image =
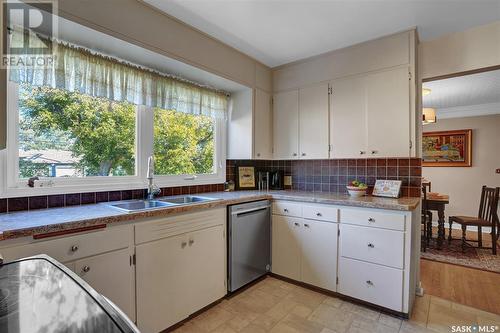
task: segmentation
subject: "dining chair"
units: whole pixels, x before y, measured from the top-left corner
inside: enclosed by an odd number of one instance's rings
[[[449,231],[448,242],[451,243],[452,239],[452,226],[453,222],[460,224],[462,229],[462,251],[465,251],[466,246],[472,246],[469,242],[478,242],[478,248],[483,248],[482,243],[482,227],[491,227],[491,232],[492,252],[495,256],[497,253],[497,235],[500,224],[497,212],[500,192],[500,187],[493,188],[491,187],[483,186],[482,188],[478,215],[477,217],[461,216],[453,216],[449,217]],[[467,240],[466,235],[467,227],[474,226],[478,228],[478,240]]]
[[[425,185],[422,185],[422,191],[423,195],[422,195],[421,218],[421,223],[423,226],[423,232],[421,241],[421,245],[423,252],[426,252],[427,246],[428,248],[430,238],[429,235],[429,229],[428,227],[429,223],[432,223],[432,212],[431,214],[431,218],[429,221],[428,208],[427,193],[427,189]]]

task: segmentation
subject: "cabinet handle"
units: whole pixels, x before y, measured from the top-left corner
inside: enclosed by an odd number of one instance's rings
[[[290,211],[286,208],[284,208],[284,212],[288,213]]]
[[[367,152],[363,151],[360,151],[359,154],[361,155],[363,155]]]
[[[82,267],[82,271],[86,273],[90,271],[90,267],[87,265],[86,265]]]
[[[317,211],[316,216],[321,217],[322,215],[322,213],[318,212]]]
[[[293,224],[296,226],[300,226],[300,224],[296,222]]]
[[[303,152],[301,155],[302,156],[306,156],[306,153]]]
[[[257,153],[257,157],[260,157],[262,155],[259,153]]]
[[[310,227],[309,224],[304,224],[304,227],[309,228]]]
[[[372,222],[371,223],[375,222],[375,219],[371,217],[369,219],[368,217],[368,222]]]
[[[78,251],[79,247],[77,245],[73,245],[71,248],[71,251],[74,252]]]
[[[368,247],[373,248],[374,248],[374,244],[370,243],[368,243]]]
[[[372,149],[371,154],[378,154],[378,151],[377,150],[373,150]]]
[[[194,239],[190,239],[189,242],[190,247],[193,243],[194,245]]]
[[[367,280],[366,283],[371,286],[373,286],[374,285],[372,281],[371,280]]]
[[[181,241],[181,246],[182,248],[186,247],[187,243],[188,242],[184,241],[182,243]]]
[[[292,156],[295,156],[293,157],[297,156],[297,153],[293,153]]]

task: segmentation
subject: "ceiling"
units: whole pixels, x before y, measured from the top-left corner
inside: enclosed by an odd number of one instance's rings
[[[431,89],[431,93],[423,98],[423,103],[424,107],[431,107],[436,109],[439,115],[449,117],[471,116],[489,114],[500,114],[500,70],[486,72],[423,83],[423,87]]]
[[[500,0],[267,0],[141,0],[178,19],[214,37],[271,67],[280,65],[411,28],[417,26],[421,40],[433,39],[443,35],[500,20]]]

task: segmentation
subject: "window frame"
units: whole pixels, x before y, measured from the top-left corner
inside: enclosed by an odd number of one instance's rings
[[[79,192],[93,192],[147,188],[147,181],[146,177],[147,167],[147,158],[153,154],[153,130],[154,112],[153,108],[142,106],[136,106],[135,169],[135,176],[96,176],[73,178],[44,177],[40,179],[53,181],[54,185],[50,187],[29,188],[25,179],[19,178],[19,131],[18,84],[7,80],[7,150],[0,155],[1,169],[7,171],[2,173],[1,185],[3,197],[27,196],[47,194],[61,194]],[[227,122],[223,119],[215,119],[214,169],[215,173],[211,174],[189,175],[155,175],[154,182],[157,186],[163,187],[184,186],[205,185],[225,182],[226,160],[226,142]]]

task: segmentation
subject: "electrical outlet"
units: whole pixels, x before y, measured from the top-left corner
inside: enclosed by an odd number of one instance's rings
[[[292,177],[290,176],[284,176],[284,185],[287,186],[292,186]]]

